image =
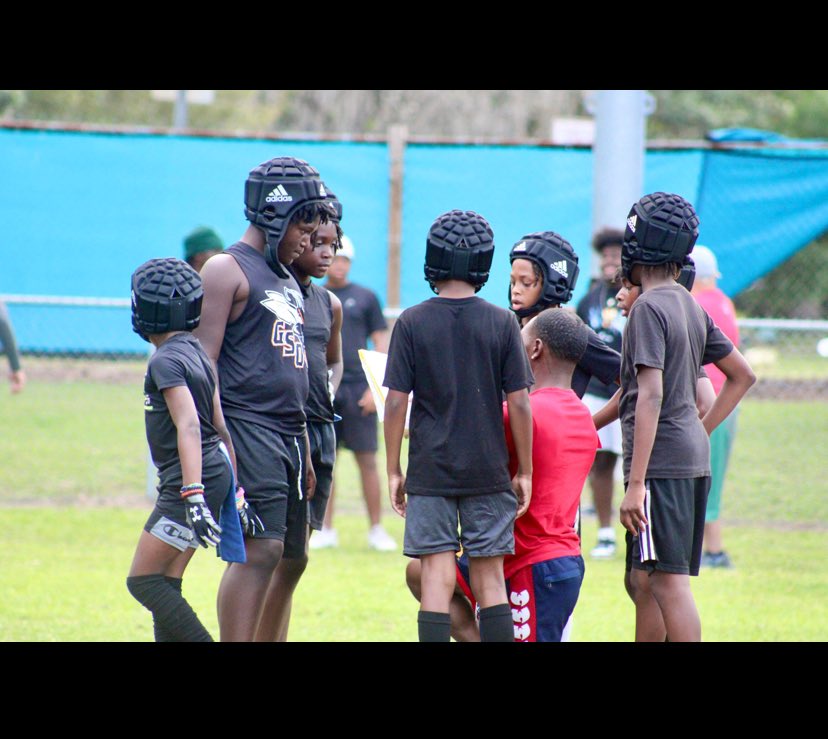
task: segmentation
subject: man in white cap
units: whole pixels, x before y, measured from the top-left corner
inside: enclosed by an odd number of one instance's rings
[[[710,435],[711,453],[711,484],[705,519],[704,548],[701,562],[702,566],[729,568],[733,566],[728,555],[723,548],[720,515],[721,494],[736,428],[737,407]],[[721,330],[733,343],[735,347],[739,347],[739,335],[733,303],[717,286],[717,279],[721,277],[714,252],[706,246],[696,245],[690,255],[695,263],[696,275],[692,293],[698,303],[711,317]],[[724,382],[724,374],[710,363],[704,367],[718,395]]]
[[[381,497],[380,480],[376,460],[378,445],[378,419],[374,402],[358,354],[359,349],[366,349],[369,337],[375,350],[386,353],[388,349],[388,329],[378,298],[372,290],[349,281],[349,275],[354,256],[354,245],[347,235],[343,235],[341,248],[337,252],[329,268],[325,287],[341,301],[343,312],[341,334],[342,340],[343,376],[335,397],[334,410],[341,418],[334,426],[338,445],[353,451],[359,468],[363,494],[370,523],[368,542],[370,548],[380,551],[394,551],[398,545],[381,525]],[[333,525],[335,483],[331,490],[323,527],[310,541],[311,550],[338,546],[338,535]]]

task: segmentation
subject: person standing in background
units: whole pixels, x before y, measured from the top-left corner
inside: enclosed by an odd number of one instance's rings
[[[8,359],[10,367],[9,379],[10,383],[10,390],[13,395],[19,393],[24,389],[26,382],[26,375],[21,366],[17,343],[6,305],[0,300],[0,346]]]
[[[367,347],[369,337],[376,351],[388,352],[388,329],[378,298],[373,291],[347,280],[354,258],[354,246],[349,238],[343,234],[341,247],[331,262],[325,287],[341,301],[343,313],[341,334],[344,369],[341,383],[335,396],[334,411],[343,419],[334,425],[338,445],[353,451],[358,465],[363,493],[370,523],[368,543],[371,548],[380,551],[394,551],[398,545],[381,525],[381,502],[380,481],[376,460],[378,445],[378,420],[375,404],[357,352]],[[338,535],[333,525],[335,482],[328,502],[323,529],[310,540],[310,548],[318,549],[338,546]]]
[[[710,435],[711,455],[711,484],[705,519],[704,544],[701,565],[722,568],[733,568],[732,562],[724,550],[720,517],[722,491],[736,429],[738,406]],[[692,292],[693,297],[738,349],[740,340],[733,303],[717,286],[717,279],[721,277],[715,253],[706,246],[696,245],[691,255],[695,263],[696,277]],[[715,365],[709,364],[704,367],[718,396],[726,377]]]
[[[224,245],[217,233],[212,228],[201,226],[190,232],[184,240],[184,260],[199,273],[204,264],[210,257],[223,251]]]
[[[621,253],[624,234],[622,230],[607,228],[595,233],[593,240],[593,248],[600,256],[600,277],[578,304],[577,313],[605,344],[616,351],[621,352],[623,328],[626,321],[617,304],[616,296],[621,286],[618,274],[621,263]],[[601,446],[598,450],[589,477],[599,527],[597,544],[590,552],[591,558],[606,559],[614,557],[616,552],[616,535],[612,523],[612,503],[616,462],[622,454],[620,421],[616,420],[599,430]],[[590,380],[583,401],[593,414],[599,411],[613,395],[617,389],[616,383],[605,383],[594,375]]]

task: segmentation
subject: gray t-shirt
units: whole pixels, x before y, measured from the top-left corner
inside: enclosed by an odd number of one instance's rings
[[[720,360],[732,351],[733,345],[687,291],[681,285],[673,284],[647,290],[638,299],[631,310],[624,330],[622,350],[620,416],[623,438],[625,483],[629,480],[632,455],[638,385],[637,374],[639,366],[661,369],[663,374],[663,397],[656,434],[646,478],[680,479],[710,476],[710,444],[696,408],[696,390],[700,365]]]

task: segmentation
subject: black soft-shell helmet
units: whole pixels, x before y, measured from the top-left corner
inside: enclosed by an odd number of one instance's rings
[[[622,248],[622,268],[624,276],[630,283],[634,264],[656,265],[670,262],[683,266],[698,237],[699,220],[691,203],[679,195],[659,192],[644,196],[633,205],[627,219]]]
[[[517,259],[526,259],[538,265],[543,276],[543,289],[536,305],[514,311],[520,318],[534,315],[553,305],[566,304],[571,298],[579,275],[578,257],[570,243],[560,235],[552,231],[529,233],[511,248],[510,255],[510,265]],[[509,291],[509,303],[511,306],[511,285]]]
[[[436,293],[436,282],[452,279],[458,279],[469,283],[475,287],[475,292],[479,291],[488,279],[494,252],[493,231],[484,217],[473,211],[452,210],[439,216],[432,224],[427,239],[424,272],[425,278]]]
[[[149,260],[136,269],[131,279],[132,326],[134,331],[147,341],[150,334],[161,334],[173,331],[192,331],[199,325],[203,295],[202,281],[199,273],[182,260],[170,257]]]
[[[265,258],[271,269],[281,277],[286,278],[287,274],[278,258],[278,247],[293,213],[305,205],[315,202],[327,202],[327,192],[317,170],[305,161],[291,157],[277,157],[261,164],[251,171],[245,184],[245,217],[253,224],[261,228],[266,234]]]

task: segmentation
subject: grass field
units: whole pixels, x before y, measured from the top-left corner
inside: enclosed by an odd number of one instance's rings
[[[23,394],[13,397],[0,385],[0,514],[3,524],[0,577],[0,641],[151,641],[151,616],[128,595],[124,582],[138,535],[151,506],[146,496],[146,464],[141,385],[76,380],[69,382],[32,381]],[[828,638],[828,478],[824,456],[828,445],[828,402],[750,400],[744,401],[723,506],[726,545],[737,567],[731,571],[704,570],[692,583],[702,617],[705,639],[727,641],[816,641]],[[340,549],[316,552],[297,593],[290,635],[293,641],[411,641],[416,639],[416,605],[404,583],[405,558],[401,554],[370,552],[365,542],[366,526],[352,455],[344,452],[338,464]],[[587,559],[587,573],[574,621],[573,641],[629,641],[633,634],[633,610],[622,587],[623,561],[619,559],[599,562]],[[213,635],[218,634],[213,600],[223,567],[212,551],[199,550],[185,577],[185,594]],[[387,529],[401,542],[403,522],[385,505]],[[584,549],[595,541],[595,519],[584,517]]]

